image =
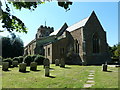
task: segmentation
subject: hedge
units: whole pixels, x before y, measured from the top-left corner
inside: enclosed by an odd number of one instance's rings
[[[35,63],[36,61],[38,65],[43,65],[43,62],[45,58],[43,56],[39,55],[37,55],[37,56],[34,60]]]

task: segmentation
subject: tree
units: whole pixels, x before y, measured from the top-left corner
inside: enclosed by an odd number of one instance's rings
[[[120,44],[116,44],[118,45],[114,45],[113,47],[109,47],[109,49],[111,53],[111,57],[114,59],[118,59],[120,55]]]
[[[117,48],[114,53],[117,58],[119,58],[120,54],[120,43],[119,45],[118,43]]]
[[[6,37],[2,37],[2,56],[3,58],[7,58],[12,57],[10,58],[21,56],[23,55],[24,51],[23,41],[18,37],[14,36],[10,37],[12,38]],[[13,35],[14,35],[14,34],[13,33]],[[13,37],[14,37],[14,38],[13,39]]]
[[[1,16],[2,20],[2,23],[5,25],[1,26],[6,29],[8,30],[6,31],[13,32],[11,31],[22,32],[27,33],[27,29],[24,23],[25,22],[23,22],[18,18],[10,13],[11,10],[10,9],[9,4],[12,4],[16,9],[21,10],[23,8],[28,9],[34,11],[38,6],[39,5],[45,3],[45,2],[40,1],[42,0],[35,0],[35,2],[27,2],[27,0],[22,0],[22,2],[13,2],[9,0],[8,4],[7,2],[5,2],[6,8],[7,9],[3,10],[1,8],[1,0],[0,3],[0,9],[2,13],[2,18]],[[59,2],[62,0],[58,0],[58,6],[59,6],[63,7],[66,11],[70,10],[69,6],[72,5],[72,2],[71,2],[67,0],[63,0],[63,2]],[[53,1],[51,0],[46,0],[49,1]]]

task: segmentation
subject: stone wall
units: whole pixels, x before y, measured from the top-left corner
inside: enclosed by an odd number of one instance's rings
[[[84,39],[86,43],[85,44],[86,55],[85,53],[84,58],[85,56],[84,60],[88,63],[86,64],[99,64],[103,63],[108,60],[110,60],[109,54],[108,52],[108,48],[106,38],[106,33],[103,29],[98,19],[94,13],[91,14],[94,14],[90,17],[83,30]],[[99,40],[99,53],[93,53],[93,48],[94,50],[93,45],[93,36],[96,32],[97,33]]]

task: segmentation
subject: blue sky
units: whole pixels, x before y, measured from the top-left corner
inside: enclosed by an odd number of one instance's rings
[[[94,10],[104,29],[107,33],[107,41],[110,46],[111,46],[118,43],[118,3],[116,2],[73,2],[73,4],[74,5],[70,6],[70,11],[66,12],[63,8],[59,7],[56,2],[49,2],[51,3],[46,3],[38,6],[38,8],[34,11],[30,11],[26,9],[22,9],[21,11],[14,9],[14,7],[12,7],[12,11],[11,13],[17,16],[24,22],[28,29],[28,33],[26,34],[20,33],[22,34],[17,33],[15,34],[19,35],[24,42],[24,45],[28,44],[29,42],[35,38],[35,35],[40,25],[45,25],[45,20],[47,24],[47,26],[54,27],[54,30],[60,29],[59,28],[66,22],[68,25],[69,26],[89,16],[92,12]],[[1,34],[5,36],[9,33],[5,32],[4,33],[0,33]]]

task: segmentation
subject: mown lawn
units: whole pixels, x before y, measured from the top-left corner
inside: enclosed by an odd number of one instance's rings
[[[90,70],[94,70],[95,72],[94,78],[95,84],[92,88],[118,88],[118,68],[114,67],[108,67],[108,71],[110,72],[104,72],[100,69],[102,69],[102,66],[86,66],[70,65],[66,65],[66,68],[60,68],[59,66],[55,66],[53,63],[51,66],[50,73],[50,77],[45,77],[44,75],[44,71],[43,66],[38,66],[37,69],[39,71],[30,71],[30,67],[27,67],[27,71],[29,72],[23,73],[22,73],[18,71],[18,67],[16,68],[9,68],[10,71],[2,71],[2,88],[83,88],[83,87],[87,80],[87,78],[90,72]]]

